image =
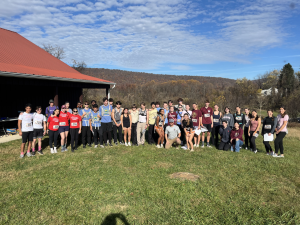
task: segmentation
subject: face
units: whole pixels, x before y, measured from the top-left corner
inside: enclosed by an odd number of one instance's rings
[[[25,109],[26,112],[29,113],[31,112],[31,107],[29,106],[28,105]]]
[[[193,104],[193,109],[196,110],[197,109],[197,105],[195,104]]]
[[[141,105],[141,108],[144,109],[145,109],[145,105]]]
[[[227,127],[227,123],[225,122],[222,123],[225,128]]]
[[[284,108],[280,108],[280,114],[284,114],[286,110]]]
[[[76,115],[78,114],[78,110],[77,109],[73,109],[73,114]]]
[[[128,109],[124,109],[124,113],[127,114],[128,114]]]
[[[158,104],[157,103],[155,107],[158,108],[161,106]]]
[[[171,102],[167,103],[170,105],[168,106],[172,106],[173,103]]]
[[[170,107],[170,112],[174,112],[174,107]]]
[[[88,108],[89,106],[89,104],[87,102],[84,104],[85,108]]]
[[[57,108],[55,111],[55,112],[56,117],[59,113],[59,110]]]
[[[94,105],[96,103],[94,101],[90,104]]]
[[[95,106],[93,109],[94,112],[97,112],[98,110],[97,106],[96,108]]]
[[[106,100],[102,103],[106,106],[108,105],[108,100]]]
[[[257,113],[254,111],[253,110],[252,115],[254,118],[257,116]]]
[[[113,105],[113,102],[109,102],[110,105]],[[107,106],[107,103],[106,104]]]
[[[41,108],[40,108],[35,111],[39,114],[41,114],[42,110]]]
[[[249,114],[249,109],[245,109],[245,114],[249,115],[247,114]]]
[[[182,101],[178,101],[178,104],[181,105],[182,105]]]
[[[218,111],[219,109],[218,105],[215,105],[214,108],[215,111]]]
[[[164,103],[164,108],[167,108],[168,107],[167,103]]]
[[[164,110],[160,110],[160,114],[163,115],[164,115]]]
[[[54,103],[52,102],[51,101],[50,106],[53,107]]]
[[[182,111],[182,107],[180,105],[178,108],[179,111]]]
[[[77,106],[79,108],[81,108],[81,103],[78,103]]]
[[[69,105],[71,104],[67,103],[65,104],[67,109],[68,107],[69,109]]]
[[[208,105],[211,103],[205,103],[206,108],[210,106]]]
[[[134,107],[131,109],[134,111],[136,111],[136,108]]]
[[[225,111],[227,113],[231,112],[230,111],[229,108],[226,108]]]
[[[152,104],[152,109],[155,109],[155,104]]]
[[[61,109],[61,111],[65,113],[66,111],[66,109]]]
[[[186,110],[189,111],[190,110],[190,106],[188,105],[186,105]]]
[[[119,104],[116,105],[118,109],[122,106]]]
[[[238,107],[236,107],[236,111],[239,112],[240,112],[240,108]]]
[[[236,129],[239,129],[239,125],[240,124],[236,123],[234,125]]]
[[[184,115],[184,119],[187,120],[188,120],[189,116],[188,118],[188,115]]]
[[[174,122],[171,122],[169,123],[171,127],[172,126],[174,125]]]
[[[271,117],[273,116],[273,112],[272,111],[268,111],[268,116]]]

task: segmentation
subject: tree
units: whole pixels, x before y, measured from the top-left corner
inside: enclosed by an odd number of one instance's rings
[[[64,58],[65,57],[65,53],[64,48],[61,47],[57,45],[55,46],[50,45],[52,44],[43,44],[43,49],[47,52],[54,56],[55,57],[60,60]]]
[[[87,66],[85,62],[83,61],[79,62],[73,59],[72,60],[73,64],[72,67],[76,70],[81,73],[83,73],[83,72],[86,68]]]
[[[295,80],[294,70],[291,65],[291,64],[287,63],[289,64],[284,65],[284,66],[281,72],[279,79],[278,86],[281,91],[283,97],[284,96],[289,96],[292,91],[294,90],[295,84],[296,78]]]
[[[258,95],[257,100],[258,106],[260,110],[260,118],[261,116],[261,112],[262,108],[266,105],[266,97],[262,95]]]

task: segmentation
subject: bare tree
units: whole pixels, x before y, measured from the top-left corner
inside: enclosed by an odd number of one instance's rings
[[[64,48],[61,47],[57,45],[55,46],[50,45],[52,44],[43,44],[43,49],[47,52],[54,56],[55,57],[60,60],[64,58],[65,57],[65,53]]]
[[[83,61],[79,62],[73,59],[72,58],[73,63],[72,67],[76,70],[81,73],[84,71],[87,66],[85,62]]]
[[[260,118],[261,116],[261,112],[262,108],[266,105],[266,97],[262,95],[258,95],[257,99],[257,103],[260,110]]]

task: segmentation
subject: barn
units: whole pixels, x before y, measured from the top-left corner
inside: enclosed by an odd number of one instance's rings
[[[81,74],[77,71],[28,40],[15,32],[0,28],[0,93],[1,99],[0,118],[14,118],[18,116],[19,112],[23,110],[26,103],[31,103],[35,109],[37,105],[42,106],[43,110],[47,107],[50,99],[53,99],[56,106],[61,106],[66,101],[70,102],[70,107],[76,107],[78,101],[82,101],[83,94],[83,88],[88,89],[105,89],[108,96],[111,86],[116,84],[113,82]],[[103,96],[99,96],[98,103]]]

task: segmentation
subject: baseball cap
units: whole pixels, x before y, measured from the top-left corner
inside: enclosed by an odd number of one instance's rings
[[[63,105],[62,104],[61,109],[65,109],[66,107],[67,106]]]
[[[169,123],[174,123],[174,121],[175,120],[171,119],[170,118]]]
[[[55,100],[51,99],[50,98],[49,103],[54,103],[54,101]]]

